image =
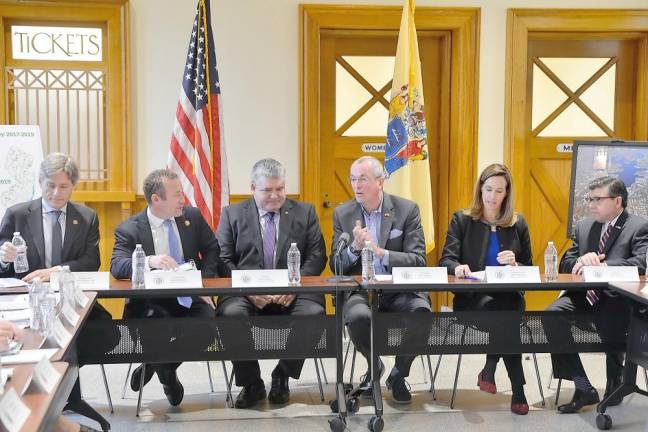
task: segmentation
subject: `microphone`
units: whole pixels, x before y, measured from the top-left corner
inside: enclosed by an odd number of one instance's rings
[[[343,249],[348,245],[350,240],[350,236],[347,232],[343,232],[340,236],[338,240],[336,251],[334,255],[335,256],[339,256]]]

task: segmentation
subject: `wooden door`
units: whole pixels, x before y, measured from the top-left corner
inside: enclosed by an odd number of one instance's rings
[[[566,235],[570,187],[571,155],[566,145],[578,139],[601,140],[617,139],[631,140],[637,138],[634,132],[637,50],[639,39],[623,37],[612,38],[583,34],[550,34],[536,33],[530,37],[527,50],[526,131],[524,146],[525,161],[524,176],[518,196],[523,195],[521,210],[528,220],[532,240],[533,262],[543,270],[543,253],[548,241],[553,240],[561,256],[572,245]],[[544,309],[555,297],[555,293],[526,293],[527,309]]]
[[[363,155],[372,155],[382,161],[384,157],[384,147],[390,95],[398,31],[348,30],[329,30],[322,32],[320,66],[321,87],[320,92],[320,172],[319,176],[321,199],[319,206],[320,220],[329,251],[333,233],[333,213],[336,207],[353,196],[349,180],[349,171],[352,161]],[[435,232],[439,233],[438,214],[448,212],[440,207],[441,197],[448,188],[448,174],[449,43],[451,38],[448,31],[419,31],[418,36],[423,80],[433,201],[435,213]],[[437,248],[428,256],[430,265],[436,265],[443,241],[436,237]]]

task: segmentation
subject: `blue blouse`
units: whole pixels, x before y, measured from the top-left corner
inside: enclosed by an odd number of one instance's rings
[[[485,263],[485,266],[500,266],[500,264],[497,260],[497,256],[500,251],[499,244],[496,231],[491,231],[490,234],[487,247]]]

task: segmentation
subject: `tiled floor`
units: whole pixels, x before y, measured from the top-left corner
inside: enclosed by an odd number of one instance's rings
[[[140,418],[135,417],[137,395],[128,388],[124,399],[121,395],[127,365],[107,365],[106,369],[115,412],[110,414],[99,366],[88,366],[81,369],[82,386],[85,399],[109,420],[114,432],[159,431],[197,432],[202,431],[283,431],[329,431],[328,419],[333,417],[327,404],[320,401],[319,393],[313,360],[307,360],[300,381],[291,381],[291,402],[282,408],[263,403],[251,410],[239,410],[227,407],[225,401],[225,387],[221,363],[213,363],[211,367],[215,392],[210,392],[206,363],[184,363],[179,370],[179,376],[185,387],[185,399],[178,408],[170,407],[156,377],[145,387]],[[419,359],[414,363],[409,381],[413,394],[413,404],[404,407],[392,404],[383,382],[385,431],[498,431],[596,431],[595,412],[591,409],[576,415],[560,415],[556,413],[554,402],[557,381],[551,382],[551,389],[547,388],[551,367],[549,355],[541,354],[538,358],[546,406],[542,406],[531,356],[523,360],[527,382],[525,387],[531,410],[527,416],[516,416],[509,411],[510,399],[510,386],[503,363],[499,364],[496,378],[499,393],[495,395],[479,392],[476,386],[476,376],[483,364],[484,356],[463,356],[456,401],[454,411],[449,408],[457,356],[444,357],[437,380],[437,400],[429,391],[429,378]],[[648,398],[633,394],[620,406],[609,409],[616,431],[648,431]],[[590,354],[582,356],[592,382],[599,388],[601,395],[605,384],[605,360],[603,355]],[[360,411],[348,420],[348,431],[365,431],[373,411],[368,401],[364,401]],[[325,359],[324,363],[330,383],[334,380],[335,363],[333,359]],[[572,383],[566,383],[560,397],[561,403],[568,401],[572,394]],[[269,375],[276,362],[263,361],[262,368],[269,388]],[[333,384],[325,384],[324,389],[326,401],[335,396]],[[366,368],[364,360],[359,359],[355,374],[355,382]],[[98,425],[76,415],[70,415],[75,419],[94,427]],[[646,386],[640,369],[639,384],[642,389]],[[388,371],[393,359],[387,357]],[[349,371],[348,366],[345,377],[348,381]],[[234,398],[239,390],[234,389]]]

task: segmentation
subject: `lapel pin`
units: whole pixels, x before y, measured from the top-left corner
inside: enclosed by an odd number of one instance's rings
[[[72,222],[73,225],[78,225],[78,223],[79,223],[77,219],[73,219]]]
[[[286,215],[288,215],[288,211],[286,209],[285,214]]]
[[[390,213],[387,212],[383,215],[386,217],[390,217]]]
[[[191,224],[192,223],[188,220],[185,220],[184,222],[185,226],[189,227]]]

